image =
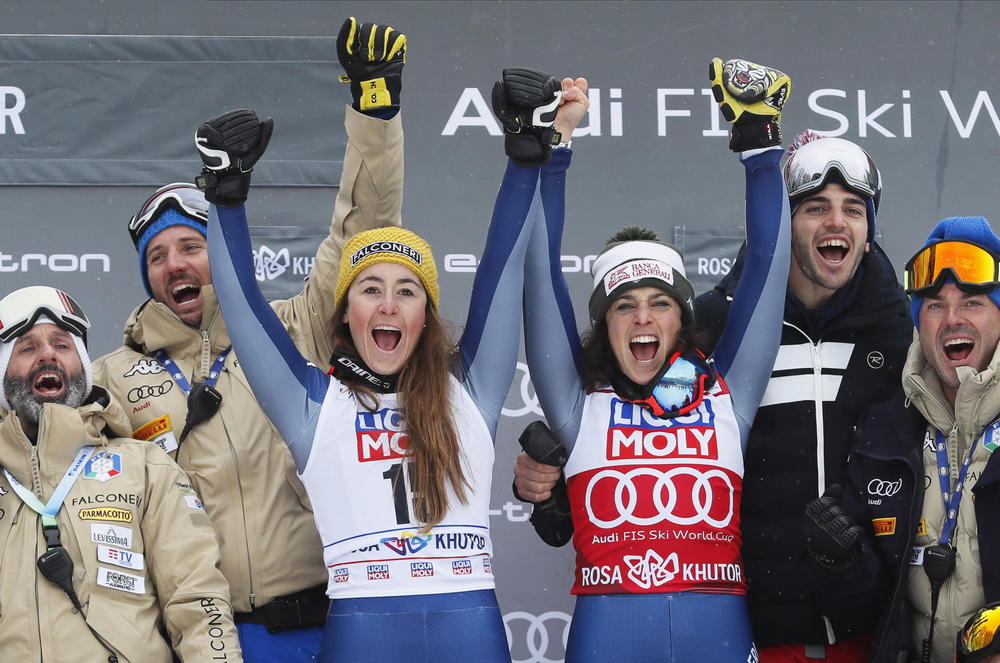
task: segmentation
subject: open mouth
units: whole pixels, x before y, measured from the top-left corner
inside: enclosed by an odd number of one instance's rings
[[[841,263],[847,256],[849,252],[849,247],[846,241],[839,239],[828,239],[819,243],[817,249],[825,261],[835,264]]]
[[[401,331],[397,328],[391,326],[379,325],[372,329],[372,336],[375,343],[380,350],[387,352],[395,350],[399,343],[401,338]]]
[[[651,362],[656,355],[660,344],[656,337],[649,335],[643,335],[633,338],[630,342],[629,347],[632,354],[635,359],[640,362]]]
[[[175,285],[171,293],[176,305],[181,306],[190,303],[197,299],[200,295],[200,287],[190,283]]]
[[[57,396],[63,391],[64,387],[63,377],[59,373],[51,371],[43,371],[36,375],[33,382],[33,390],[43,398],[49,398]]]
[[[970,338],[962,337],[948,340],[944,344],[944,353],[949,360],[958,362],[966,360],[971,354],[975,346],[975,342]]]

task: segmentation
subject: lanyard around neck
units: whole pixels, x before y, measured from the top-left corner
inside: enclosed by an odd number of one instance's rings
[[[43,504],[35,494],[21,484],[4,467],[3,472],[10,485],[21,500],[29,507],[41,515],[43,526],[56,526],[55,517],[78,476],[82,471],[86,462],[90,457],[95,448],[94,446],[84,446],[73,461],[60,481],[47,503]]]
[[[935,440],[935,451],[939,480],[946,516],[939,539],[940,544],[948,546],[957,524],[957,517],[962,497],[963,489],[972,458],[978,439],[975,439],[967,450],[962,462],[954,489],[952,489],[950,477],[950,464],[947,451],[947,443],[941,431],[936,431]]]
[[[153,353],[154,358],[163,366],[186,395],[190,394],[192,388],[190,383],[186,377],[174,361],[165,350],[161,349]],[[206,386],[214,387],[224,366],[226,359],[232,348],[230,346],[222,350],[222,351],[211,365],[209,373],[203,382]]]

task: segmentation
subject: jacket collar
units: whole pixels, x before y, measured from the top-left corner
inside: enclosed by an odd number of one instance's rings
[[[1000,389],[995,388],[1000,379],[1000,345],[988,365],[981,373],[966,367],[959,369],[960,384],[953,407],[948,403],[936,371],[930,366],[920,347],[919,341],[914,333],[914,339],[909,349],[903,371],[903,388],[906,396],[928,421],[940,431],[949,432],[956,423],[965,435],[977,436],[1000,415]]]
[[[856,294],[852,301],[846,304],[842,302],[830,302],[844,309],[838,314],[830,316],[828,327],[819,331],[826,333],[829,329],[866,326],[893,315],[908,315],[906,305],[907,301],[888,257],[877,242],[872,242],[869,252],[864,255],[855,278],[844,288],[856,287]],[[715,287],[729,299],[733,297],[744,267],[746,247],[744,243],[731,270]],[[786,321],[806,328],[810,326],[805,318],[801,304],[795,306],[795,298],[790,291],[786,293],[786,303],[784,315]]]
[[[130,437],[131,430],[124,412],[117,403],[109,399],[107,392],[96,384],[86,403],[78,408],[48,403],[44,405],[38,434],[37,445],[33,445],[24,433],[17,416],[11,412],[4,413],[0,426],[0,464],[26,487],[32,488],[31,459],[33,447],[37,452],[44,497],[48,498],[81,448],[86,445],[103,446],[106,442],[105,431],[116,437]]]
[[[213,287],[211,284],[202,286],[203,312],[201,328],[195,328],[186,324],[163,304],[153,300],[148,300],[134,310],[127,321],[124,332],[124,344],[148,355],[160,349],[164,350],[176,360],[189,355],[198,356],[201,350],[202,334],[207,333],[211,345],[210,352],[217,353],[231,344]]]

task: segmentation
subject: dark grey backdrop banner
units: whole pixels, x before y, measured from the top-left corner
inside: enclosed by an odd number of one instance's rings
[[[350,91],[339,82],[333,41],[344,17],[389,22],[411,38],[402,92],[407,161],[403,220],[432,244],[441,279],[443,314],[461,328],[503,166],[502,139],[487,106],[492,83],[504,66],[533,66],[561,75],[588,76],[593,109],[574,138],[562,263],[582,329],[591,286],[590,265],[607,237],[624,224],[645,224],[682,248],[695,290],[704,291],[724,275],[742,238],[744,172],[726,146],[725,128],[710,99],[706,71],[710,57],[744,57],[785,69],[794,81],[784,120],[787,137],[808,126],[855,141],[873,154],[886,185],[878,222],[882,245],[898,268],[920,246],[935,221],[951,214],[997,215],[997,164],[1000,160],[1000,74],[997,51],[1000,2],[397,2],[290,0],[6,0],[0,9],[0,90],[0,294],[28,284],[55,284],[74,294],[94,322],[89,345],[95,357],[119,345],[124,317],[145,298],[137,274],[137,258],[124,228],[130,215],[157,185],[192,178],[200,165],[192,143],[197,124],[229,108],[248,106],[276,119],[275,139],[255,172],[249,207],[260,283],[270,298],[297,292],[316,245],[328,230],[344,146],[343,109]],[[561,662],[571,613],[572,551],[547,548],[531,532],[527,508],[509,494],[518,433],[541,413],[522,358],[499,425],[491,509],[498,594],[516,663]]]
[[[191,163],[192,118],[207,119],[228,108],[251,107],[264,117],[295,108],[293,132],[283,128],[255,173],[255,184],[282,186],[337,185],[345,140],[340,109],[348,94],[338,89],[337,77],[342,71],[336,59],[333,39],[316,37],[215,37],[10,35],[0,37],[0,59],[6,79],[20,81],[20,86],[0,86],[0,185],[156,185],[175,176],[179,165]]]

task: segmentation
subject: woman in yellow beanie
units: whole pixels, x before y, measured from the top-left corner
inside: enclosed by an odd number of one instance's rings
[[[568,166],[568,156],[537,168],[510,163],[504,176],[473,288],[467,323],[457,347],[451,344],[439,314],[439,288],[433,255],[426,241],[409,230],[393,227],[365,231],[351,238],[344,247],[336,291],[335,350],[329,373],[305,362],[266,302],[255,281],[244,205],[211,207],[209,226],[209,249],[214,282],[241,365],[261,405],[288,444],[313,507],[329,573],[327,595],[332,599],[320,657],[321,663],[379,661],[402,656],[411,661],[466,661],[510,663],[504,627],[494,591],[488,514],[496,426],[513,375],[518,351],[524,259],[534,211],[541,197],[540,171],[561,177]],[[559,82],[545,77],[550,121],[568,137],[586,111],[587,101],[581,89],[569,84],[557,114]]]

